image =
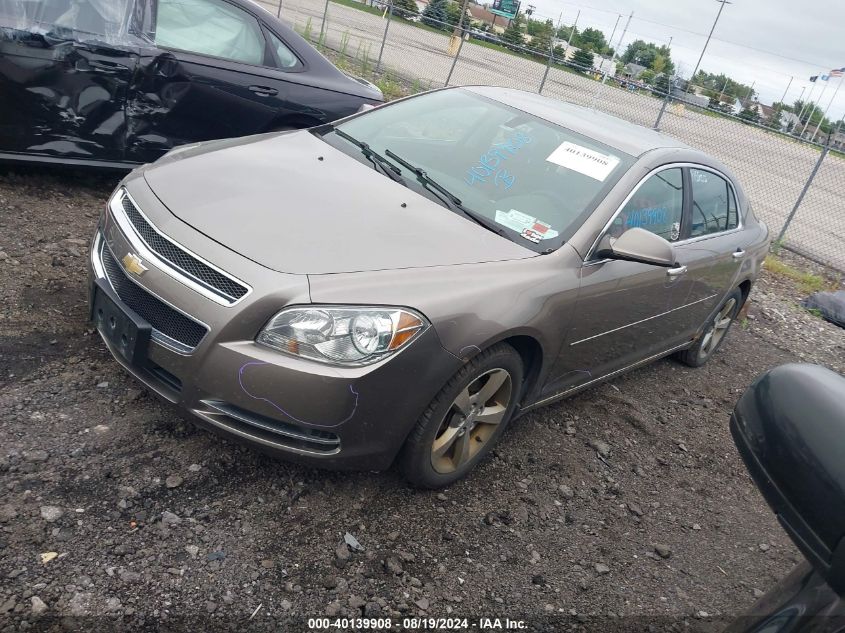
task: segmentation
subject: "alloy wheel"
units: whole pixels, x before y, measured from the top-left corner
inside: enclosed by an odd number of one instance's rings
[[[734,317],[734,312],[737,302],[735,298],[731,298],[722,308],[715,317],[710,327],[703,337],[699,354],[699,358],[705,358],[712,354],[718,346],[725,335]]]
[[[485,447],[499,425],[503,422],[511,400],[513,391],[511,374],[504,369],[498,368],[487,371],[476,378],[459,393],[448,410],[435,436],[431,449],[431,461],[433,469],[438,473],[445,474],[454,472],[471,460]]]

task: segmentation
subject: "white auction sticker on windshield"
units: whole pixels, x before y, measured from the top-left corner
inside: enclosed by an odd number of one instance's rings
[[[580,173],[599,181],[604,181],[607,177],[620,162],[618,157],[589,149],[568,141],[563,143],[557,148],[552,153],[546,160],[563,167]]]
[[[505,212],[496,210],[495,221],[501,225],[511,229],[517,232],[526,239],[537,242],[541,240],[556,238],[560,234],[551,228],[551,225],[534,217],[514,209]]]

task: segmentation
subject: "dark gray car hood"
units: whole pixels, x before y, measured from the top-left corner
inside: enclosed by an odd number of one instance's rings
[[[154,193],[173,214],[212,239],[262,265],[279,272],[318,274],[451,265],[533,257],[535,253],[491,232],[416,193],[331,146],[309,132],[303,131],[205,143],[176,151],[144,169],[144,177]]]

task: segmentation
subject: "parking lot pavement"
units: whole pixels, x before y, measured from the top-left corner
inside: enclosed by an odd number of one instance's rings
[[[661,121],[661,130],[722,160],[738,175],[750,198],[756,213],[768,224],[776,238],[819,157],[819,148],[755,127],[674,104],[668,108]],[[787,233],[786,244],[845,272],[845,158],[829,155]],[[454,60],[448,53],[449,35],[393,21],[389,28],[382,61],[384,67],[405,77],[419,79],[422,88],[443,86]],[[661,99],[604,85],[585,75],[553,66],[547,77],[542,94],[606,112],[648,127],[653,127],[661,108]],[[451,85],[483,84],[538,91],[545,71],[545,64],[482,46],[470,40],[463,46],[451,79]],[[379,55],[385,24],[383,17],[329,1],[329,18],[323,39],[329,47],[339,51],[345,45],[346,55],[362,60],[366,52],[369,67],[373,67]],[[314,40],[320,32],[325,0],[284,0],[281,17],[302,30],[310,19]],[[263,4],[275,13],[278,5],[271,0],[263,0]]]
[[[208,617],[210,623],[244,623],[260,607],[251,624],[286,615],[467,615],[608,614],[694,620],[702,613],[726,617],[741,612],[800,559],[752,485],[732,445],[727,426],[729,413],[740,392],[763,369],[802,357],[845,371],[845,333],[795,308],[794,288],[767,278],[754,291],[750,317],[731,332],[725,346],[707,367],[695,371],[667,359],[529,415],[515,423],[491,457],[466,480],[440,493],[411,491],[395,473],[329,473],[277,462],[194,428],[119,369],[87,322],[84,258],[99,212],[115,182],[88,175],[0,172],[0,484],[0,621],[18,625],[54,615],[102,615],[131,627],[163,619]],[[341,542],[349,532],[364,548],[354,552]]]

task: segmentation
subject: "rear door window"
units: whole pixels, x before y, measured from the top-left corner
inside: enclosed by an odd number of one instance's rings
[[[700,169],[691,168],[690,172],[692,192],[692,216],[690,237],[697,237],[721,232],[738,227],[738,222],[736,203],[733,193],[729,184],[724,178],[712,172]]]
[[[253,65],[263,65],[265,58],[265,40],[258,20],[244,11],[222,0],[159,0],[155,41],[156,45]]]

